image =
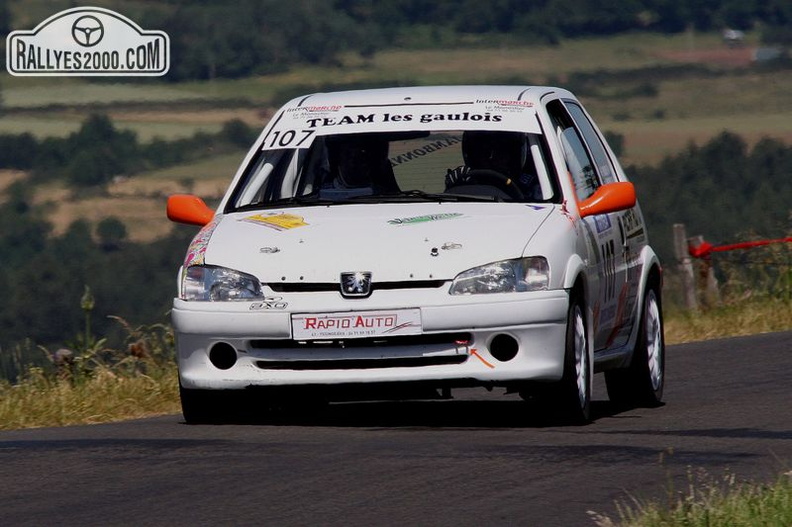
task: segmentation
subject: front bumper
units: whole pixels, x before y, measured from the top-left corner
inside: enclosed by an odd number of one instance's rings
[[[554,381],[562,377],[569,296],[566,290],[454,297],[443,293],[428,299],[402,291],[385,292],[362,300],[343,300],[338,293],[289,295],[265,308],[250,302],[191,302],[175,299],[172,314],[176,337],[178,364],[182,386],[189,389],[239,389],[255,386],[279,386],[406,382],[457,382],[469,384],[508,384],[517,381]],[[422,334],[408,337],[298,342],[292,339],[291,318],[292,313],[352,312],[394,309],[395,306],[420,308]],[[222,350],[236,358],[230,367],[217,368],[210,359],[211,350]],[[505,342],[509,353],[499,353],[499,348]]]

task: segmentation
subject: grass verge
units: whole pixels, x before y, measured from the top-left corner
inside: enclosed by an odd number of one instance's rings
[[[106,339],[96,339],[90,332],[90,313],[93,308],[93,297],[87,287],[81,303],[86,315],[86,330],[66,347],[53,352],[40,348],[49,361],[47,365],[24,368],[16,382],[0,381],[0,430],[99,423],[164,414],[176,413],[180,410],[177,374],[174,357],[174,340],[171,328],[161,324],[133,327],[122,319],[116,319],[126,334],[123,345],[116,349],[105,347]]]
[[[674,492],[673,488],[669,489],[669,505],[654,501],[644,502],[636,501],[618,506],[619,521],[597,514],[592,514],[594,522],[600,527],[787,527],[792,526],[792,471],[780,475],[777,481],[767,485],[740,481],[731,473],[718,480],[705,473],[694,474],[691,468],[688,477],[689,487],[683,492]]]
[[[739,301],[726,302],[717,307],[706,310],[692,311],[675,308],[665,309],[665,335],[667,344],[675,344],[720,338],[742,336],[788,330],[792,329],[792,300],[772,297],[746,299]]]
[[[109,369],[101,369],[89,378],[75,384],[72,380],[49,375],[40,369],[29,370],[23,379],[14,385],[7,383],[0,384],[0,428],[5,430],[49,426],[63,426],[81,424],[91,424],[158,415],[177,413],[180,409],[176,369],[172,366],[155,377],[140,373],[132,375],[118,374]]]

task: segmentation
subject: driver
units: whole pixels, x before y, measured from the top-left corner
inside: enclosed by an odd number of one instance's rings
[[[494,171],[517,183],[520,190],[529,198],[533,197],[532,187],[538,186],[535,175],[525,173],[524,168],[528,155],[527,143],[524,134],[517,132],[491,131],[467,131],[463,133],[462,146],[462,151],[465,164],[453,170],[449,169],[445,179],[446,189],[457,185],[470,184],[474,182],[476,178],[474,171]]]
[[[393,192],[399,192],[388,157],[388,142],[369,135],[351,135],[338,137],[328,143],[328,157],[330,172],[332,178],[328,186],[335,189],[368,190],[373,194]]]

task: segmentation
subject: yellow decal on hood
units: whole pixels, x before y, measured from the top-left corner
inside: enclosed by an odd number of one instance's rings
[[[259,214],[247,217],[240,220],[266,226],[281,231],[309,225],[307,224],[302,216],[293,215],[293,214],[282,213],[270,215]]]

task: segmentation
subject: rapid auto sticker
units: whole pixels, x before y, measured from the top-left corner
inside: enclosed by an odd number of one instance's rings
[[[462,213],[441,213],[439,214],[434,214],[411,217],[403,218],[395,218],[387,221],[390,225],[409,225],[442,220],[458,218],[464,216]]]
[[[285,213],[277,214],[258,214],[246,217],[238,220],[265,226],[280,231],[288,230],[309,225],[302,216]]]
[[[205,261],[205,252],[212,234],[219,222],[220,216],[215,216],[212,221],[203,227],[193,239],[189,247],[184,263],[184,269],[191,265],[203,265]]]
[[[416,335],[421,333],[422,326],[420,309],[410,308],[390,311],[374,311],[360,312],[295,314],[291,314],[292,334],[293,339],[361,338],[388,335]]]

